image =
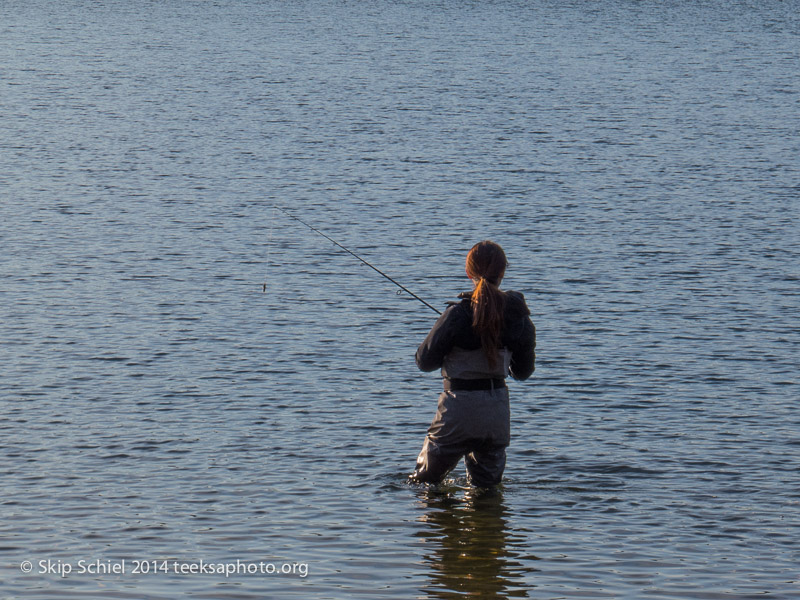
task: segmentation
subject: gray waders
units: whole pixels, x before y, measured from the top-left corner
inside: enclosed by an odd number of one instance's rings
[[[480,487],[490,487],[501,482],[506,460],[506,449],[510,441],[510,415],[508,390],[503,379],[510,355],[501,351],[498,369],[488,369],[482,351],[468,351],[458,350],[451,356],[447,356],[443,370],[445,389],[439,397],[437,412],[429,428],[411,480],[419,482],[438,483],[464,458],[468,478],[471,484]]]

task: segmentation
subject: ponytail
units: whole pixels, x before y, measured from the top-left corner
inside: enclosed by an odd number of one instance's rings
[[[466,274],[476,283],[471,298],[473,314],[473,329],[479,337],[490,368],[494,368],[497,362],[496,354],[500,347],[504,312],[505,294],[498,288],[507,264],[505,254],[500,246],[490,241],[484,241],[473,246],[466,259]]]

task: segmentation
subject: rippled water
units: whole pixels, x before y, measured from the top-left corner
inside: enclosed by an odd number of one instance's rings
[[[797,598],[800,520],[798,381],[798,84],[799,2],[247,2],[119,2],[0,3],[0,275],[0,475],[0,590],[3,598],[457,598]],[[438,378],[416,371],[412,355],[436,315],[347,254],[271,207],[280,204],[364,257],[438,307],[464,289],[463,257],[474,241],[489,237],[504,245],[511,263],[505,285],[526,293],[538,331],[537,371],[532,381],[512,384],[513,436],[504,486],[493,494],[468,489],[461,466],[440,490],[405,484],[435,408]],[[201,574],[176,569],[239,561],[295,570],[291,573]],[[134,573],[135,561],[157,561],[150,573]]]

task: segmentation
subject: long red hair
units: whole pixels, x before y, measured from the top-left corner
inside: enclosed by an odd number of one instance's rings
[[[482,348],[487,357],[490,368],[494,368],[496,364],[496,352],[499,348],[503,322],[505,295],[499,288],[507,265],[505,253],[499,245],[487,240],[474,245],[467,255],[466,262],[466,272],[476,285],[471,297],[471,303],[473,311],[473,328],[480,338]]]

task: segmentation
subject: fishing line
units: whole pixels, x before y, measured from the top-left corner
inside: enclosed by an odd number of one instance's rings
[[[347,248],[318,229],[278,206],[273,206],[273,208],[279,210],[292,219],[297,221],[303,225],[334,244],[357,259],[365,265],[369,267],[410,295],[441,316],[441,311],[440,311],[424,300],[409,290],[404,286],[370,263],[357,254]],[[266,291],[266,282],[263,289]]]
[[[265,277],[262,290],[264,293],[266,292],[268,275],[269,271],[270,263],[270,255],[272,244],[272,239],[275,219],[276,213],[276,207],[273,207],[272,215],[270,221],[270,225],[268,239],[266,261]]]

